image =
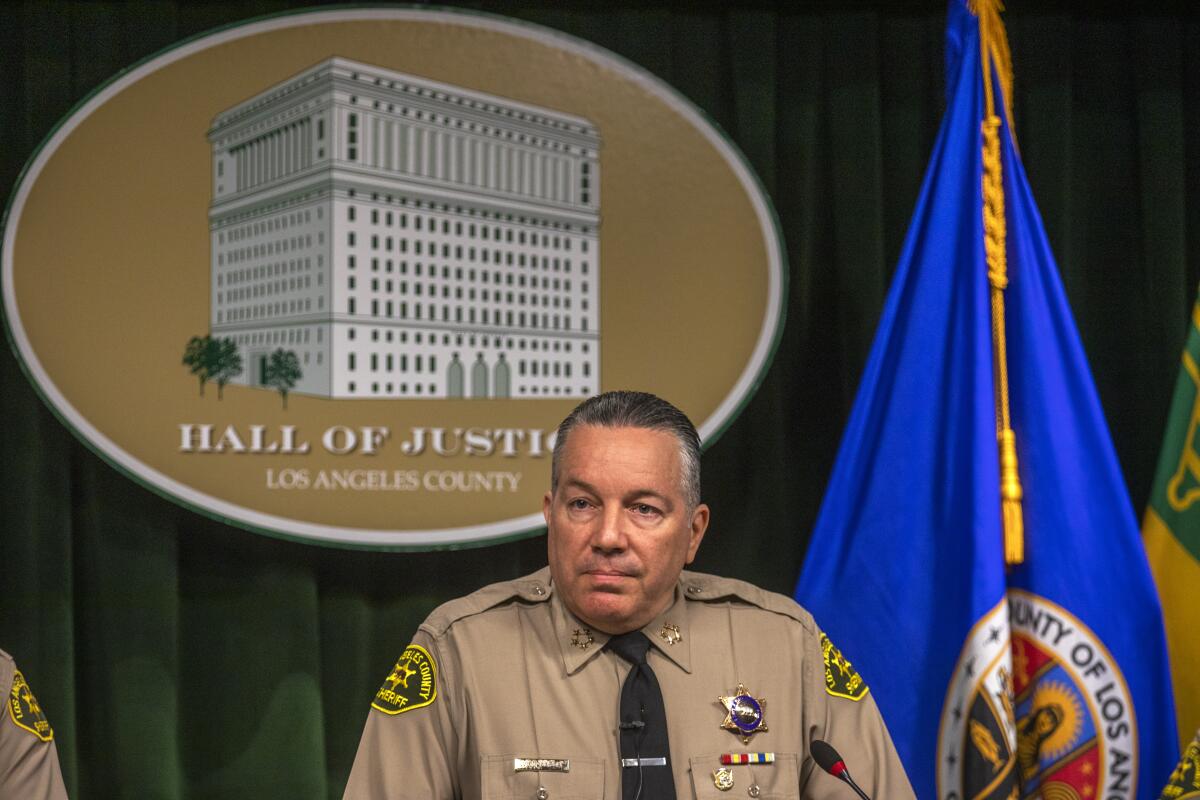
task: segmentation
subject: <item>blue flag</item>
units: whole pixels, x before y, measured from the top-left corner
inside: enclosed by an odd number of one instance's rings
[[[1154,797],[1179,755],[1160,609],[1132,509],[1077,333],[1008,124],[1008,50],[994,0],[951,0],[947,32],[948,106],[795,594],[870,685],[919,798],[1001,800],[1038,794],[1047,800],[1119,800]],[[1002,435],[1011,421],[1020,486],[1002,496]],[[994,330],[994,307],[1003,323]]]

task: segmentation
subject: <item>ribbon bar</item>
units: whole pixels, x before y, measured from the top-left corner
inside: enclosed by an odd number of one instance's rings
[[[721,755],[720,760],[723,765],[760,764],[765,764],[774,763],[775,759],[775,754],[771,752],[763,752],[761,753],[727,753]]]

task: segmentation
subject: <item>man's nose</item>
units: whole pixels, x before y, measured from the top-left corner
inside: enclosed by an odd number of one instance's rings
[[[627,538],[625,528],[625,517],[623,508],[618,504],[610,504],[605,506],[592,537],[592,548],[604,552],[620,552],[627,548]]]

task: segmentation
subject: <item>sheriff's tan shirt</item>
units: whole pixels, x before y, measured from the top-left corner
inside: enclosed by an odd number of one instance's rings
[[[432,798],[562,800],[568,798],[621,799],[618,713],[620,690],[630,665],[604,647],[609,636],[589,629],[570,614],[554,591],[547,568],[524,578],[493,585],[440,607],[423,623],[374,700],[345,793],[347,800],[428,800]],[[870,693],[832,646],[826,646],[810,615],[790,599],[735,580],[683,572],[670,609],[643,629],[653,644],[647,659],[662,689],[668,721],[671,765],[678,798],[855,798],[851,789],[818,769],[808,754],[808,742],[822,738],[840,751],[857,782],[873,799],[904,800],[914,796]],[[751,735],[749,743],[722,727],[728,712],[718,698],[736,695],[739,685],[764,704],[763,729]],[[725,766],[728,774],[717,776],[722,754],[773,753],[774,763]]]
[[[51,728],[32,693],[11,657],[0,650],[0,685],[6,690],[5,704],[0,721],[0,798],[20,798],[24,800],[64,800],[68,797],[62,777]]]

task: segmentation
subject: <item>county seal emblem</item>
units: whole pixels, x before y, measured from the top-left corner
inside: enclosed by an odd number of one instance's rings
[[[1049,800],[1133,799],[1136,785],[1134,741],[1136,729],[1128,690],[1115,661],[1092,631],[1063,608],[1039,596],[1011,589],[1007,598],[979,621],[967,639],[948,693],[939,733],[938,796],[979,798],[1038,797]]]

